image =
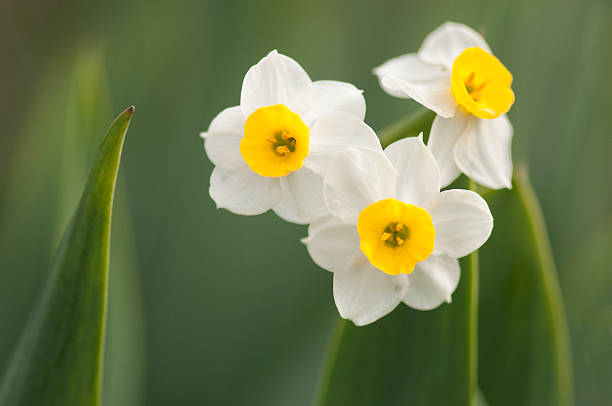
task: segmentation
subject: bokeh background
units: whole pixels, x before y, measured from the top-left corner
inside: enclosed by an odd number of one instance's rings
[[[415,102],[391,98],[380,89],[370,69],[391,57],[417,50],[424,36],[446,20],[460,21],[482,31],[496,54],[513,73],[517,101],[510,113],[515,128],[514,161],[526,163],[545,215],[558,268],[570,325],[578,405],[612,404],[612,150],[612,2],[605,0],[428,1],[357,0],[292,2],[286,1],[152,1],[2,0],[0,8],[0,369],[3,369],[44,282],[56,244],[77,203],[95,151],[113,117],[132,103],[137,107],[124,150],[114,211],[105,384],[105,405],[223,404],[228,405],[308,405],[312,401],[329,334],[337,313],[332,298],[331,275],[315,266],[299,241],[306,228],[285,223],[271,214],[243,218],[215,208],[207,193],[211,167],[198,134],[222,108],[238,104],[242,80],[249,67],[274,48],[298,60],[313,78],[350,81],[365,90],[368,123],[377,130],[416,109]]]

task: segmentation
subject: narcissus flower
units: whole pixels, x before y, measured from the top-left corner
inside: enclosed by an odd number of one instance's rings
[[[358,147],[348,148],[329,165],[324,176],[324,198],[331,215],[312,223],[309,227],[309,236],[303,240],[313,260],[320,266],[334,273],[333,280],[334,299],[341,316],[351,320],[358,325],[368,324],[389,313],[402,301],[410,307],[421,310],[435,309],[445,301],[449,302],[459,280],[460,270],[457,259],[479,248],[488,238],[492,230],[493,220],[486,202],[477,193],[466,190],[449,190],[440,193],[439,169],[432,154],[419,137],[404,139],[392,144],[384,151]]]
[[[285,220],[298,223],[307,223],[323,215],[326,211],[322,198],[322,175],[330,156],[350,145],[359,145],[381,148],[378,139],[373,131],[362,121],[365,116],[365,102],[360,90],[350,84],[336,81],[312,81],[299,64],[287,56],[272,51],[248,71],[243,82],[240,105],[226,109],[214,118],[207,132],[203,133],[207,155],[215,165],[210,181],[210,195],[217,205],[238,214],[253,215],[272,209]]]
[[[393,58],[374,70],[383,89],[392,96],[413,99],[438,114],[433,123],[428,144],[440,167],[442,188],[447,186],[462,172],[481,184],[494,189],[511,188],[512,165],[511,150],[512,126],[505,114],[514,103],[514,94],[511,88],[513,76],[492,53],[488,45],[478,33],[465,25],[447,22],[427,36],[418,52]]]

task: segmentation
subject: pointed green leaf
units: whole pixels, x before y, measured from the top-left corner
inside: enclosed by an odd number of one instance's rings
[[[383,148],[385,148],[392,143],[404,138],[418,136],[421,132],[424,133],[424,141],[427,142],[430,129],[436,114],[432,111],[424,108],[420,108],[403,119],[379,131],[379,137]]]
[[[493,233],[489,241],[480,251],[481,277],[479,347],[480,386],[487,401],[493,405],[573,405],[572,373],[567,324],[558,280],[543,218],[534,193],[527,179],[526,171],[520,169],[515,176],[512,190],[489,191],[485,196],[490,205],[495,221]]]
[[[0,405],[6,406],[19,405],[98,405],[100,400],[102,363],[107,291],[111,209],[116,178],[124,139],[133,111],[131,106],[115,120],[99,150],[78,208],[58,248],[44,293],[33,313],[7,369],[0,387]]]

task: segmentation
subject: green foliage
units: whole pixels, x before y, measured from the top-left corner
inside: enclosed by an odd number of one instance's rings
[[[612,295],[610,291],[612,284],[612,276],[610,254],[612,235],[612,216],[609,216],[587,234],[578,239],[575,249],[575,260],[566,266],[574,271],[567,273],[563,282],[568,288],[565,292],[566,303],[576,304],[567,308],[569,322],[572,333],[573,355],[576,386],[576,400],[576,405],[598,405],[602,396],[612,400],[612,369],[610,363],[612,359],[612,330]]]
[[[115,120],[100,148],[92,169],[79,206],[64,236],[56,254],[45,290],[27,325],[16,351],[13,355],[0,387],[0,402],[3,406],[16,405],[98,405],[100,398],[102,362],[106,309],[110,232],[111,208],[123,142],[133,111],[131,106]]]
[[[491,237],[481,252],[481,281],[479,345],[480,386],[486,399],[493,405],[573,405],[572,372],[567,323],[555,268],[541,212],[524,170],[519,170],[515,175],[512,189],[485,193],[495,219],[495,226]]]

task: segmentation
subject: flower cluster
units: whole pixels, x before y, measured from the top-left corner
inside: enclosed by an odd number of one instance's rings
[[[511,187],[512,165],[510,147],[512,128],[505,114],[515,100],[511,88],[512,76],[494,55],[480,34],[461,24],[445,23],[427,37],[419,51],[392,59],[374,70],[383,89],[393,96],[413,99],[436,113],[427,147],[421,136],[402,139],[383,149],[374,131],[364,122],[366,106],[362,92],[351,84],[335,81],[313,81],[296,61],[273,50],[248,71],[243,82],[240,105],[226,109],[214,118],[207,132],[203,133],[206,153],[215,166],[210,181],[210,194],[217,206],[241,215],[256,215],[271,209],[280,217],[291,222],[308,225],[308,235],[303,241],[315,263],[333,273],[334,299],[341,316],[361,326],[370,323],[392,311],[401,302],[420,310],[428,310],[450,301],[461,275],[458,259],[476,250],[488,239],[493,227],[493,219],[487,204],[481,196],[470,190],[439,190],[451,183],[462,172],[479,183],[491,188]]]

